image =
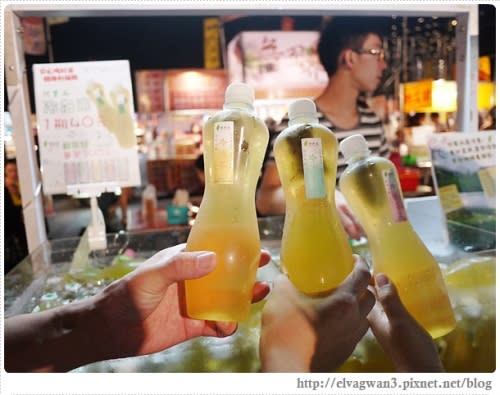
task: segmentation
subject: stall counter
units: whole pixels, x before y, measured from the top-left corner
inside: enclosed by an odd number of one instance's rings
[[[55,240],[44,244],[5,277],[5,317],[37,311],[87,297],[105,286],[107,282],[133,269],[135,265],[159,250],[186,241],[190,229],[171,231],[109,234],[107,251],[89,253],[91,267],[87,273],[76,278],[68,273],[74,263],[75,252],[82,244],[80,239]],[[413,224],[442,267],[450,293],[458,324],[455,330],[442,338],[436,339],[446,370],[452,372],[491,372],[495,370],[495,251],[467,253],[446,244],[442,239],[441,225],[437,223],[425,223],[427,219],[437,221],[438,216],[428,215],[436,208],[435,201],[423,201],[424,205],[408,205],[409,220],[423,219],[424,229],[420,229],[421,224]],[[257,372],[260,367],[258,352],[261,313],[265,300],[253,305],[250,318],[245,322],[240,323],[236,334],[226,338],[196,338],[156,354],[99,362],[77,368],[74,372]],[[358,345],[351,356],[340,368],[340,372],[393,372],[393,367],[369,332]],[[258,219],[262,246],[271,253],[272,259],[268,265],[259,269],[258,279],[269,282],[281,271],[279,256],[283,217],[267,217]],[[121,261],[116,259],[127,247],[137,252],[135,261]],[[369,249],[365,242],[354,244],[353,251],[369,259]],[[421,209],[425,210],[427,216],[418,215]]]

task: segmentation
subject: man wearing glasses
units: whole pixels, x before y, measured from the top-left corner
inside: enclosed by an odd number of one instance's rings
[[[389,147],[387,143],[380,119],[367,106],[361,95],[374,92],[381,82],[384,71],[387,67],[381,34],[381,18],[361,17],[333,17],[323,31],[318,46],[318,53],[321,63],[330,78],[325,90],[316,99],[316,105],[321,115],[320,122],[334,131],[340,143],[345,138],[353,134],[362,134],[367,141],[371,152],[386,156],[389,154]],[[339,155],[337,180],[346,166],[342,156]]]
[[[374,92],[381,82],[384,71],[387,67],[381,33],[381,23],[384,19],[373,17],[355,17],[340,16],[331,18],[322,31],[318,46],[319,59],[329,78],[328,84],[315,101],[319,114],[319,121],[334,132],[339,142],[353,134],[363,134],[372,153],[385,156],[389,156],[389,147],[380,119],[367,105],[361,96]],[[260,215],[270,215],[283,214],[285,210],[284,196],[272,151],[272,146],[277,135],[277,132],[272,137],[264,165],[264,169],[255,201]],[[357,239],[361,238],[362,230],[341,194],[337,190],[336,199],[337,208],[346,231],[351,238]],[[340,154],[338,159],[337,180],[346,166],[344,159]],[[287,127],[288,120],[286,117],[275,132],[280,131]]]

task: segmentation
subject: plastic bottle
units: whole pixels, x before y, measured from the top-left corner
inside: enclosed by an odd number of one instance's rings
[[[348,166],[341,176],[339,183],[342,192],[366,232],[371,252],[374,273],[382,272],[388,275],[395,284],[403,303],[412,316],[435,338],[445,335],[455,327],[456,322],[442,274],[436,261],[416,233],[407,218],[397,172],[394,165],[387,159],[370,155],[366,141],[361,135],[353,135],[340,142],[340,149],[346,159]]]
[[[255,192],[269,138],[269,132],[263,121],[253,115],[254,92],[250,86],[242,83],[235,83],[228,86],[225,95],[223,110],[217,113],[206,122],[203,128],[205,185],[202,202],[193,227],[190,231],[186,251],[204,250],[216,252],[217,265],[215,271],[200,279],[185,281],[187,313],[191,318],[228,321],[241,321],[248,317],[253,287],[260,258],[260,242],[255,202]]]
[[[156,222],[157,198],[156,191],[156,187],[149,183],[142,193],[142,215],[144,223],[148,226],[155,226]]]
[[[310,99],[298,99],[289,105],[289,126],[277,137],[274,147],[274,153],[279,175],[285,196],[286,209],[281,248],[281,264],[293,284],[303,293],[310,296],[321,296],[328,293],[340,284],[351,271],[353,267],[352,251],[335,206],[335,190],[338,150],[338,141],[332,131],[318,123],[315,104]]]

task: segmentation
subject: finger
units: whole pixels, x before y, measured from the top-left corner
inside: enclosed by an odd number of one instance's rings
[[[274,278],[272,287],[272,291],[269,298],[264,307],[264,311],[273,314],[282,310],[284,302],[286,304],[295,300],[294,293],[295,292],[293,286],[285,274],[280,274]],[[264,320],[266,315],[264,313],[263,320]]]
[[[225,337],[232,335],[237,329],[237,322],[212,321],[207,321],[204,329],[202,335],[206,336]]]
[[[260,258],[259,267],[266,266],[264,265],[268,264],[271,259],[271,253],[266,250],[262,249],[261,252]]]
[[[270,292],[270,288],[268,284],[263,282],[256,282],[254,285],[252,292],[252,303],[255,303],[260,301],[266,297],[269,293]]]
[[[381,345],[384,345],[385,340],[390,332],[390,327],[389,322],[383,308],[381,304],[377,301],[367,317],[370,327],[372,330],[373,334]]]
[[[375,326],[378,327],[380,326],[382,322],[387,322],[387,318],[385,314],[385,312],[382,306],[379,301],[376,301],[371,311],[368,313],[367,318],[369,322],[371,327]]]
[[[163,265],[165,261],[170,260],[170,258],[174,256],[183,251],[184,251],[186,244],[179,244],[174,246],[163,249],[156,253],[152,258],[145,261],[141,266]]]
[[[160,267],[158,277],[163,279],[163,280],[167,285],[184,280],[192,279],[201,277],[213,271],[216,265],[216,260],[215,253],[207,251],[199,251],[195,252],[182,252],[172,257]]]
[[[339,287],[347,292],[358,295],[367,289],[370,281],[371,275],[369,268],[365,261],[361,256],[354,254],[353,257],[355,260],[353,271],[348,276]]]
[[[165,265],[166,264],[170,264],[171,258],[175,256],[180,252],[184,250],[186,244],[179,244],[159,251],[150,258],[140,264],[133,272],[129,273],[129,276],[134,276],[139,273],[154,270]]]
[[[377,297],[387,316],[391,320],[400,317],[405,317],[409,314],[402,303],[399,297],[398,291],[394,285],[386,275],[382,273],[378,273],[375,277],[376,290],[377,292]]]
[[[375,295],[368,289],[367,288],[361,295],[359,299],[359,310],[361,315],[366,317],[370,312],[374,306],[376,301]]]

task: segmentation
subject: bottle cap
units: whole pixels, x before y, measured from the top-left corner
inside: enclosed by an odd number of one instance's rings
[[[316,107],[315,103],[309,99],[299,99],[292,102],[291,103],[288,110],[289,124],[299,123],[314,122],[318,122]]]
[[[253,106],[254,98],[254,93],[253,88],[249,85],[244,83],[236,82],[238,83],[233,83],[228,86],[225,92],[225,103],[236,102],[241,102]]]
[[[360,134],[356,134],[343,139],[340,143],[339,148],[343,155],[346,160],[348,160],[355,155],[360,154],[369,154],[370,152],[366,141],[364,137]]]

